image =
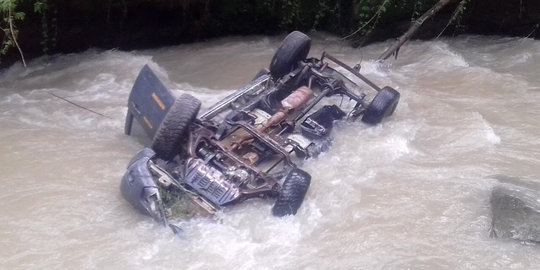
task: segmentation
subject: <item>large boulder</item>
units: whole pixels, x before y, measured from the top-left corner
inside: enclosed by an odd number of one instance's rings
[[[540,242],[540,193],[537,189],[533,189],[531,185],[524,183],[526,185],[518,185],[508,182],[516,182],[512,179],[505,179],[510,181],[504,181],[493,189],[490,200],[492,212],[492,225],[490,231],[490,236],[496,238],[506,238],[529,242]]]

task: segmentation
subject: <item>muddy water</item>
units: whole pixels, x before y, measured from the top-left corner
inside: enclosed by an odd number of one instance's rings
[[[119,183],[127,161],[145,142],[142,137],[128,137],[123,134],[127,95],[138,72],[144,64],[149,64],[176,93],[187,92],[199,97],[206,107],[248,81],[262,67],[267,66],[281,38],[256,37],[219,39],[209,42],[136,52],[98,51],[56,56],[47,65],[35,60],[27,70],[15,65],[0,74],[0,182],[3,187],[0,197],[0,269],[251,269],[519,269],[536,268],[540,265],[539,246],[489,238],[490,217],[489,193],[497,182],[492,175],[501,174],[520,178],[527,182],[540,183],[540,129],[537,124],[540,117],[540,40],[491,37],[466,37],[428,42],[412,42],[402,49],[398,60],[383,66],[370,62],[391,43],[376,44],[362,49],[352,49],[330,36],[317,36],[311,54],[317,57],[325,49],[352,65],[362,60],[362,71],[378,84],[393,86],[403,94],[394,116],[377,127],[369,127],[361,123],[341,123],[335,130],[335,141],[330,151],[306,163],[304,168],[313,175],[312,185],[298,215],[279,219],[270,215],[271,201],[256,200],[226,209],[214,219],[198,219],[177,222],[186,231],[180,239],[136,211],[120,196]],[[105,115],[101,116],[71,105],[54,94]]]

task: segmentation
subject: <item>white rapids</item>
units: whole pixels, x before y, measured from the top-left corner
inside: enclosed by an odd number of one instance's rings
[[[330,151],[303,165],[313,177],[311,187],[297,215],[281,218],[270,216],[271,200],[253,200],[225,209],[215,217],[178,221],[185,233],[180,237],[134,210],[120,195],[119,184],[128,160],[146,143],[142,138],[125,136],[123,129],[128,94],[139,71],[144,64],[149,64],[162,80],[177,93],[187,92],[201,99],[205,108],[250,80],[260,68],[267,66],[282,37],[223,38],[207,42],[134,52],[90,50],[84,53],[53,56],[47,65],[35,59],[26,70],[16,64],[0,73],[0,166],[1,170],[0,269],[531,269],[540,266],[540,246],[489,238],[490,216],[489,195],[497,181],[491,175],[506,175],[540,183],[540,106],[540,41],[528,39],[468,36],[427,42],[413,41],[403,47],[397,60],[388,60],[383,66],[373,61],[391,42],[385,42],[355,50],[331,35],[315,34],[311,55],[319,57],[323,49],[352,65],[362,60],[362,72],[381,86],[389,85],[401,92],[402,98],[394,115],[375,128],[358,122],[338,124],[333,132],[335,139]],[[59,96],[104,115],[98,115],[73,105],[53,95]]]

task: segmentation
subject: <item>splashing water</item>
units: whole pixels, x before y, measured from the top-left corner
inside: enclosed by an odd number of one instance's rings
[[[314,176],[304,203],[296,216],[276,218],[269,213],[273,201],[253,200],[225,209],[214,218],[178,221],[185,232],[180,239],[134,209],[120,196],[119,183],[127,162],[145,142],[141,137],[129,137],[122,134],[128,94],[141,67],[148,63],[162,80],[177,93],[187,92],[201,99],[205,108],[250,80],[259,69],[267,66],[281,39],[260,37],[218,39],[208,42],[136,52],[98,51],[56,56],[47,65],[35,60],[27,70],[16,65],[0,73],[0,157],[3,189],[0,222],[0,268],[7,269],[404,269],[512,269],[533,268],[540,263],[539,246],[489,238],[490,215],[489,194],[496,182],[490,175],[503,174],[540,182],[540,130],[538,126],[540,95],[540,40],[470,36],[430,42],[409,42],[401,51],[400,58],[383,65],[372,62],[390,43],[375,44],[362,49],[352,49],[331,36],[317,35],[310,55],[319,57],[324,49],[353,66],[362,60],[362,71],[378,85],[389,85],[401,92],[402,97],[395,114],[380,125],[372,127],[359,123],[340,123],[334,130],[334,143],[329,152],[306,162],[304,168]],[[103,117],[67,103],[51,94],[57,95],[107,116]]]

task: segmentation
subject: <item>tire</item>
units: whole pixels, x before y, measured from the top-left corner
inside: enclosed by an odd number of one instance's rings
[[[385,116],[386,117],[392,115],[395,110],[400,98],[400,93],[394,89],[388,86],[386,86],[379,92],[368,106],[362,117],[362,122],[372,125],[379,124]]]
[[[184,94],[177,98],[165,116],[158,129],[153,139],[151,148],[155,151],[158,156],[167,160],[173,158],[179,151],[179,147],[183,137],[188,130],[191,124],[197,115],[199,111],[201,103],[198,99],[188,94]]]
[[[311,176],[306,172],[302,170],[298,169],[293,169],[287,176],[283,184],[281,192],[278,196],[274,205],[272,209],[272,214],[275,216],[280,217],[288,215],[295,215],[297,211],[300,207],[303,201],[309,187],[311,179]]]
[[[276,80],[280,78],[294,69],[299,61],[304,60],[307,56],[310,50],[311,40],[308,36],[301,32],[297,31],[293,31],[285,37],[280,46],[277,50],[273,57],[269,68],[273,79]]]

